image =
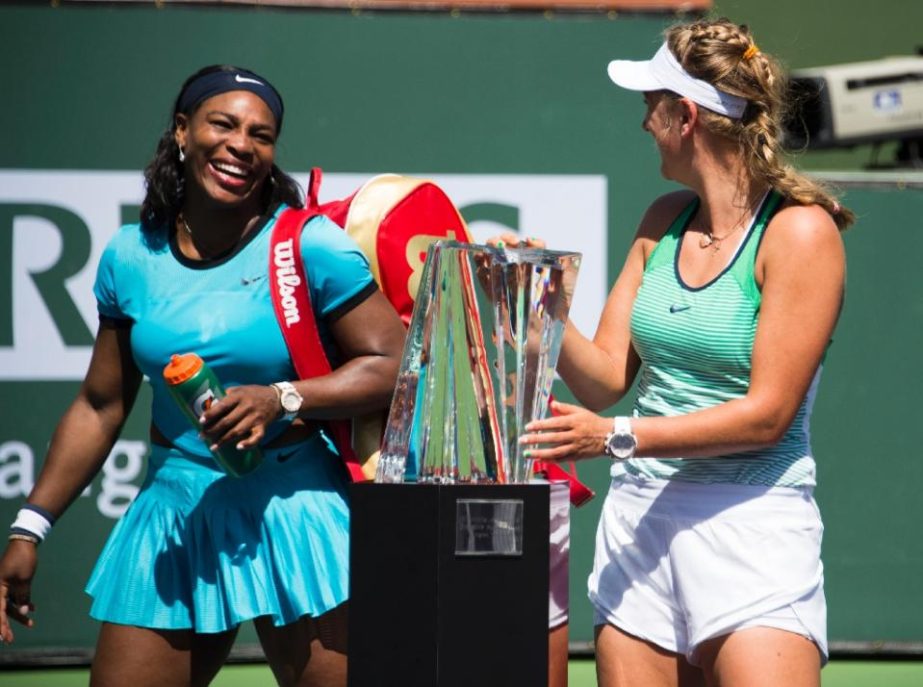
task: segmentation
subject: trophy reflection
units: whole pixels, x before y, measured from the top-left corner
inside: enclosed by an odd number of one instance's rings
[[[400,373],[384,436],[376,477],[376,482],[475,483],[525,483],[531,478],[532,464],[517,441],[527,423],[545,416],[580,261],[580,254],[527,248],[505,249],[449,241],[435,243],[429,248],[404,351]]]

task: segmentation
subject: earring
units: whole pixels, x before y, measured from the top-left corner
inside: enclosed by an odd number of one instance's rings
[[[185,159],[185,154],[183,149],[179,148],[178,158],[180,163],[184,163]]]

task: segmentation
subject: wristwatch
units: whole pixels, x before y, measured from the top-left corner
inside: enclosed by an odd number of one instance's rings
[[[613,431],[607,435],[605,442],[605,453],[612,458],[616,460],[626,460],[633,457],[637,446],[637,440],[632,431],[630,417],[618,416],[614,420],[614,424]]]
[[[294,386],[294,385],[287,381],[282,381],[270,385],[278,393],[281,406],[283,412],[282,419],[289,421],[295,418],[300,410],[303,402],[303,398]]]

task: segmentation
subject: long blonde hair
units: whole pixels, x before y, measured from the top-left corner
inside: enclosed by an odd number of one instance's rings
[[[786,161],[781,141],[783,118],[785,114],[787,82],[784,72],[775,59],[758,49],[746,25],[738,25],[724,18],[674,26],[666,31],[666,38],[670,51],[690,75],[713,85],[720,90],[746,99],[749,103],[741,119],[734,119],[703,108],[699,109],[700,117],[709,131],[738,141],[745,154],[745,164],[752,178],[765,180],[771,187],[796,203],[803,205],[817,204],[827,211],[841,230],[854,222],[855,214],[841,205],[827,187],[799,172]]]

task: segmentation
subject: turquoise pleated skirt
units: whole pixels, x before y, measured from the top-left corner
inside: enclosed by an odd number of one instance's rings
[[[305,615],[318,616],[343,603],[348,597],[348,549],[349,515],[341,460],[331,453],[324,438],[319,434],[299,444],[265,451],[262,465],[241,479],[228,476],[210,459],[194,457],[175,449],[152,446],[147,477],[136,499],[110,535],[85,590],[93,597],[90,615],[97,620],[156,629],[190,629],[202,633],[222,632],[258,616],[270,616],[275,626],[287,625]]]

